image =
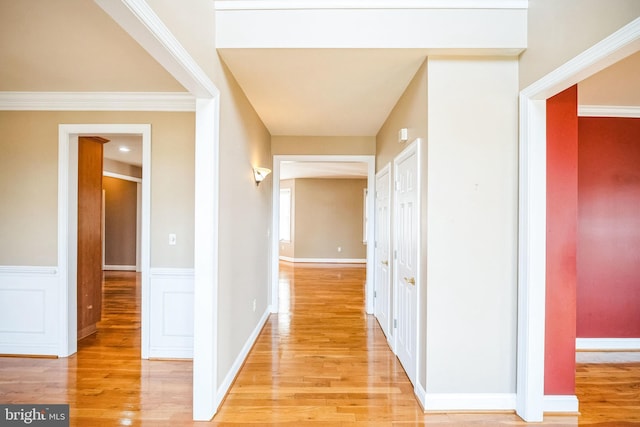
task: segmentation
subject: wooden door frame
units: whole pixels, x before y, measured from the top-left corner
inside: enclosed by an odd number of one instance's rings
[[[524,89],[520,93],[519,225],[518,236],[518,301],[516,399],[516,413],[527,422],[539,422],[543,420],[544,412],[549,410],[570,412],[572,408],[567,408],[565,404],[573,405],[572,399],[567,402],[544,399],[544,358],[546,295],[546,122],[546,100],[633,53],[640,51],[640,17],[633,21],[591,47]]]
[[[273,162],[272,222],[271,245],[271,282],[269,300],[269,309],[271,313],[277,313],[279,300],[279,207],[281,162],[285,161],[308,162],[361,162],[367,164],[367,187],[368,193],[367,216],[369,220],[367,226],[367,242],[373,242],[375,237],[374,229],[375,213],[374,204],[371,199],[374,195],[375,179],[375,155],[273,155]],[[373,286],[374,248],[372,244],[367,244],[367,254],[365,296],[365,309],[368,314],[373,314]]]
[[[143,148],[141,257],[142,286],[141,307],[141,349],[143,358],[148,357],[149,345],[149,278],[150,256],[150,225],[151,125],[147,124],[59,124],[58,144],[59,148],[58,164],[58,259],[60,300],[58,305],[59,317],[58,357],[67,357],[77,352],[77,278],[75,273],[77,269],[77,206],[78,136],[106,134],[138,134],[142,136]]]

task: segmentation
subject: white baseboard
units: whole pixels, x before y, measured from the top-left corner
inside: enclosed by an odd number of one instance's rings
[[[136,271],[136,266],[134,265],[104,265],[102,270],[109,271]]]
[[[58,341],[59,327],[59,309],[60,289],[58,268],[54,266],[0,266],[0,354],[31,355],[58,355],[59,351]]]
[[[426,390],[422,387],[420,383],[418,381],[418,383],[414,388],[414,392],[417,398],[419,404],[423,410],[424,412],[425,408],[426,394]]]
[[[220,405],[228,392],[234,380],[244,363],[251,349],[258,337],[262,329],[266,323],[270,315],[270,311],[266,310],[244,345],[217,391],[216,402],[216,409]]]
[[[578,413],[579,403],[577,397],[574,395],[545,395],[543,401],[543,413],[560,413],[573,414]]]
[[[576,338],[576,350],[591,351],[611,351],[634,350],[640,350],[640,338]]]
[[[508,411],[515,410],[516,406],[516,393],[425,393],[423,403],[423,408],[425,412],[434,411]]]
[[[338,263],[361,264],[366,264],[367,260],[365,259],[341,258],[295,258],[283,256],[279,256],[279,259],[284,261],[296,263]]]

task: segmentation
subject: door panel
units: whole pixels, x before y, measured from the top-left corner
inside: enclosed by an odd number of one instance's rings
[[[101,318],[102,284],[102,185],[103,163],[103,144],[106,140],[95,137],[80,137],[78,141],[78,245],[77,266],[77,316],[78,340],[96,331],[96,324]]]
[[[375,304],[374,313],[387,339],[390,340],[393,331],[391,327],[391,280],[390,237],[391,218],[390,217],[390,177],[389,167],[387,167],[376,176],[375,210],[376,208],[375,239]]]
[[[418,258],[417,249],[419,231],[418,192],[418,169],[416,143],[394,159],[395,171],[395,213],[396,233],[395,245],[396,253],[394,282],[396,286],[397,310],[395,314],[397,321],[396,344],[396,353],[410,380],[415,384],[417,347],[417,281],[418,273],[417,268]]]

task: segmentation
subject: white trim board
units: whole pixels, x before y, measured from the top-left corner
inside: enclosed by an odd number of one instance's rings
[[[195,97],[189,93],[171,92],[0,92],[0,110],[9,111],[167,111],[190,112],[195,111]]]
[[[337,258],[295,258],[284,256],[279,256],[279,259],[284,261],[296,263],[336,263],[359,264],[366,264],[367,260],[365,259],[359,259]]]
[[[296,10],[305,9],[309,10],[320,9],[528,9],[528,0],[365,0],[298,0],[294,2],[286,0],[218,0],[215,4],[216,10]]]
[[[616,351],[629,350],[636,351],[640,350],[640,338],[576,338],[576,350],[591,351]]]
[[[142,179],[140,178],[135,177],[107,171],[103,171],[103,176],[108,177],[139,183],[142,183]]]
[[[620,60],[640,50],[640,17],[633,21],[521,91],[520,96],[519,195],[518,267],[517,384],[516,413],[527,422],[539,422],[543,420],[544,406],[544,371],[546,256],[546,99],[551,97]]]
[[[424,393],[423,407],[425,412],[458,411],[510,411],[515,409],[516,403],[516,393]]]
[[[640,106],[615,106],[593,105],[578,105],[578,116],[583,117],[610,117],[633,118],[640,118]]]
[[[577,397],[574,395],[545,395],[543,401],[543,407],[544,413],[552,413],[577,414],[579,410],[579,403]]]

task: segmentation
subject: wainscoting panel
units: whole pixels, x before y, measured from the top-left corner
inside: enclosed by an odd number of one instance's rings
[[[0,266],[0,354],[53,355],[58,354],[58,325],[59,279],[57,267],[21,266]]]
[[[152,268],[150,272],[150,345],[149,358],[193,358],[193,291],[194,273],[193,269],[165,268]]]

